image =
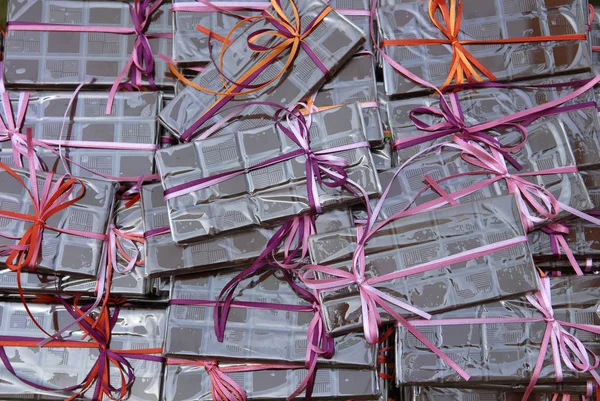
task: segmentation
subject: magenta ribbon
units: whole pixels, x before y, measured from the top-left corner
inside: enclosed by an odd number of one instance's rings
[[[563,250],[565,255],[569,261],[575,272],[579,276],[583,275],[583,272],[572,252],[564,236],[569,234],[570,230],[565,224],[559,223],[552,223],[540,229],[550,236],[550,241],[552,252],[555,256],[561,256],[561,247]]]
[[[142,78],[146,78],[152,90],[157,90],[153,75],[154,71],[154,58],[148,38],[169,38],[173,35],[169,33],[146,33],[151,22],[153,13],[160,7],[164,0],[134,0],[133,6],[129,5],[131,18],[133,22],[134,28],[101,26],[87,26],[64,24],[57,24],[34,22],[8,21],[7,30],[17,31],[68,32],[96,32],[127,35],[136,35],[133,50],[123,69],[118,75],[110,90],[110,97],[107,105],[106,114],[110,114],[114,97],[118,89],[123,86],[127,89],[140,88],[143,84]],[[122,82],[122,79],[129,73],[130,82]]]
[[[253,104],[263,104],[273,107],[277,110],[274,116],[277,127],[300,148],[298,149],[258,163],[248,167],[236,170],[198,179],[169,188],[164,191],[165,201],[201,190],[255,170],[273,165],[302,156],[306,156],[306,176],[310,208],[317,213],[321,213],[321,208],[317,185],[319,183],[332,188],[341,187],[349,188],[348,184],[352,182],[366,198],[365,190],[348,179],[345,169],[348,165],[348,161],[342,157],[333,155],[335,153],[370,146],[368,140],[317,151],[313,151],[310,146],[310,139],[309,126],[303,114],[296,114],[292,115],[290,111],[282,107],[269,102],[253,102]],[[288,127],[281,122],[280,116],[284,112],[287,116]],[[324,176],[330,180],[325,180]]]
[[[501,324],[546,322],[546,329],[540,346],[540,350],[530,382],[523,397],[523,401],[528,400],[539,378],[548,347],[552,350],[554,368],[557,382],[561,382],[563,378],[563,363],[569,370],[579,373],[589,373],[600,385],[600,376],[595,370],[599,365],[599,358],[593,352],[586,348],[582,342],[564,328],[572,328],[600,335],[600,326],[575,323],[557,320],[554,316],[551,299],[550,282],[548,277],[542,277],[541,282],[541,289],[534,295],[526,295],[528,301],[544,316],[536,318],[512,318],[506,317],[494,318],[490,317],[484,318],[455,318],[424,320],[412,320],[411,324],[416,327],[429,326],[445,326],[483,324]]]
[[[190,141],[196,132],[211,118],[230,101],[234,98],[235,94],[240,92],[244,89],[257,87],[261,84],[252,84],[262,73],[276,61],[276,58],[269,63],[267,63],[241,82],[237,82],[229,78],[221,71],[219,71],[222,78],[235,85],[235,88],[231,91],[232,95],[228,96],[224,96],[209,108],[202,116],[183,132],[180,138],[181,142],[186,142]],[[326,77],[331,73],[310,47],[302,40],[300,44],[302,48]],[[265,10],[262,15],[274,26],[278,33],[287,38],[295,37],[288,27],[282,25],[273,18],[268,15]],[[314,27],[322,13],[328,10],[325,7],[304,29],[300,35]],[[264,47],[255,45],[248,42],[248,46],[251,51],[256,51],[263,52],[269,49]],[[254,32],[249,35],[252,37],[258,35],[266,31],[263,29]],[[281,0],[275,0],[281,7]],[[213,64],[218,67],[219,64],[213,60]],[[271,47],[276,47],[277,43]],[[211,60],[213,58],[211,53]]]

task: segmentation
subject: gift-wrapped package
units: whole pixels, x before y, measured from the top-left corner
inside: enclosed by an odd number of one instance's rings
[[[474,400],[497,401],[522,401],[524,389],[520,391],[516,391],[513,389],[499,390],[472,388],[455,388],[433,387],[405,387],[403,393],[406,401],[470,401]],[[560,394],[559,400],[564,396],[579,396],[586,395],[588,385],[570,385],[556,392],[543,386],[534,393],[530,395],[529,401],[554,401],[558,398],[553,398],[555,394]]]
[[[53,149],[53,151],[42,146],[35,146],[37,156],[47,170],[65,175],[65,163],[73,176],[79,177],[102,178],[136,182],[141,175],[148,176],[154,173],[154,152],[158,147],[159,129],[156,118],[162,98],[159,93],[147,92],[116,93],[110,116],[104,113],[110,95],[105,92],[80,92],[69,109],[69,103],[74,95],[69,92],[39,92],[29,93],[28,103],[19,106],[21,93],[17,92],[9,92],[11,107],[1,104],[0,111],[3,125],[10,130],[14,129],[25,138],[26,128],[32,127],[34,139]],[[13,148],[16,138],[11,141],[8,135],[0,145],[0,162],[13,166],[16,162]],[[23,123],[18,122],[19,107],[25,107]],[[58,144],[64,157],[64,163],[60,161]],[[7,119],[7,110],[12,115]]]
[[[600,71],[600,10],[598,7],[594,7],[594,18],[589,25],[588,37],[591,43],[592,49],[592,71],[597,75]]]
[[[528,292],[536,289],[538,285],[537,274],[529,251],[526,244],[518,208],[513,196],[502,196],[421,213],[396,220],[376,231],[365,246],[366,269],[364,276],[382,278],[382,282],[372,283],[373,287],[394,297],[421,311],[432,313]],[[324,290],[320,292],[322,311],[329,333],[336,334],[361,328],[362,316],[360,289],[354,284],[337,290]],[[352,269],[352,259],[357,243],[357,229],[346,229],[340,231],[312,236],[309,242],[311,259],[313,263],[347,271]],[[514,243],[508,247],[464,261],[458,261],[444,267],[398,278],[384,279],[386,275],[403,270],[414,268],[435,260],[451,257],[466,251],[478,252],[483,246],[492,248],[512,239]],[[400,315],[411,315],[405,310],[390,304]],[[386,312],[381,313],[383,321],[391,321],[391,316]],[[332,278],[328,274],[317,272],[318,279]]]
[[[143,263],[144,253],[144,244],[141,240],[143,231],[140,201],[136,202],[127,208],[127,201],[118,201],[114,215],[114,227],[113,232],[114,236],[109,241],[118,241],[120,246],[114,248],[111,242],[107,245],[116,253],[117,267],[113,269],[111,281],[110,294],[114,296],[123,296],[129,298],[135,298],[146,297],[150,290],[151,282],[145,276],[145,271]],[[27,293],[52,293],[61,292],[72,294],[85,295],[89,297],[94,296],[98,278],[91,277],[44,275],[33,273],[21,273],[21,287]],[[0,271],[0,291],[8,293],[18,293],[17,273],[11,270],[6,269]],[[138,262],[131,271],[126,271],[129,262],[128,258],[135,258]],[[132,240],[131,235],[138,238]]]
[[[586,38],[584,26],[588,19],[587,0],[562,0],[546,3],[533,1],[519,2],[504,0],[496,2],[482,2],[475,0],[466,0],[451,3],[443,2],[406,0],[383,0],[378,3],[378,21],[381,45],[388,56],[411,73],[438,87],[451,83],[464,83],[469,78],[483,80],[512,80],[589,69],[591,62],[590,48]],[[383,60],[384,78],[387,95],[394,95],[425,90],[429,89],[400,74],[388,61]],[[498,40],[516,40],[512,43],[498,43]],[[446,6],[445,14],[439,11]],[[454,3],[457,9],[450,9]]]
[[[470,127],[500,119],[556,100],[573,92],[576,87],[523,87],[479,88],[458,92],[457,99],[466,126]],[[600,124],[593,91],[589,90],[564,104],[565,112],[551,110],[544,116],[538,118],[526,128],[532,132],[543,123],[550,131],[563,133],[569,140],[578,168],[586,168],[597,167],[600,162]],[[401,164],[420,150],[432,144],[449,140],[452,134],[462,132],[459,130],[447,130],[448,135],[418,143],[418,138],[431,138],[431,132],[418,129],[411,120],[410,112],[419,107],[429,107],[440,108],[439,97],[422,97],[393,101],[388,104],[388,111],[393,139],[413,146],[405,147],[397,152],[398,159],[397,163]],[[526,85],[560,85],[592,78],[588,73],[527,81]],[[516,136],[506,137],[508,131],[516,131],[512,128],[501,125],[483,132],[495,137],[505,146],[516,144],[509,141]],[[447,121],[437,116],[418,114],[414,116],[430,125]]]
[[[326,3],[334,8],[339,13],[363,31],[367,39],[360,50],[373,51],[373,45],[369,39],[370,25],[370,18],[371,0],[326,0]]]
[[[309,301],[300,297],[282,274],[273,270],[261,271],[251,278],[244,279],[238,287],[234,301],[251,307],[233,305],[229,312],[223,342],[217,340],[214,324],[214,302],[223,288],[240,270],[219,272],[174,278],[168,315],[168,330],[165,346],[165,355],[169,356],[203,358],[208,360],[229,361],[241,363],[293,363],[304,365],[307,355],[309,325],[318,312]],[[335,339],[335,353],[331,359],[318,358],[318,366],[330,366],[360,368],[376,367],[375,348],[367,343],[361,334],[352,333]],[[292,304],[292,310],[287,309]]]
[[[563,223],[568,230],[564,235],[567,244],[574,256],[578,259],[584,259],[589,257],[593,257],[597,258],[600,253],[600,227],[580,218]],[[529,234],[529,245],[534,258],[546,260],[553,259],[559,257],[553,250],[550,234],[540,229],[534,231]]]
[[[34,266],[23,266],[19,259],[12,256],[16,249],[9,255],[1,256],[2,267],[6,267],[6,261],[12,259],[15,266],[41,273],[53,273],[65,275],[95,276],[101,263],[105,246],[104,235],[106,234],[113,206],[115,191],[114,185],[108,181],[88,179],[76,179],[70,186],[68,177],[52,176],[48,173],[37,173],[37,186],[40,197],[31,197],[29,191],[34,191],[29,173],[21,170],[11,170],[22,182],[13,177],[6,168],[0,170],[0,213],[7,213],[0,220],[0,244],[14,246],[27,233],[41,233],[40,245],[36,260],[30,260]],[[45,214],[36,214],[33,199],[38,202],[43,196],[46,185],[50,188],[49,194],[68,196],[63,202],[51,203],[49,199],[42,199],[40,212]],[[45,224],[31,224],[39,217]],[[22,214],[20,218],[12,218],[8,216],[15,213]],[[64,232],[56,231],[51,228],[63,229]],[[61,189],[55,185],[62,182]],[[68,187],[74,189],[70,195]],[[35,255],[30,248],[31,255],[32,259]],[[58,208],[66,203],[66,207]]]
[[[334,368],[319,368],[316,373],[313,392],[311,399],[318,401],[345,401],[349,399],[360,400],[379,400],[378,378],[375,370]],[[235,368],[223,364],[223,369],[233,371],[225,374],[234,382],[245,390],[247,400],[258,400],[285,401],[298,387],[307,375],[307,370],[300,367],[285,369],[269,369],[267,364],[260,370],[244,371],[245,366],[239,366],[239,372],[235,372]],[[163,401],[214,401],[211,392],[211,379],[204,366],[178,365],[166,365],[164,380],[165,385]],[[299,394],[298,398],[303,398],[303,394]]]
[[[133,63],[134,55],[148,69],[148,61],[153,63],[152,73],[153,81],[157,86],[173,87],[174,81],[166,63],[154,56],[159,53],[170,54],[172,45],[170,35],[172,31],[169,3],[164,3],[147,18],[144,8],[140,8],[142,16],[131,11],[128,2],[112,1],[92,1],[32,0],[8,0],[8,22],[5,46],[4,79],[6,84],[30,87],[74,87],[93,78],[95,80],[87,85],[110,86],[122,75],[127,76],[131,65],[133,76],[141,72]],[[142,79],[137,80],[139,84],[148,85],[147,74],[142,74]],[[143,29],[143,35],[136,35],[136,25]],[[64,25],[63,32],[50,25]],[[144,48],[147,42],[151,49]]]
[[[223,135],[156,151],[156,161],[166,195],[172,197],[167,200],[170,230],[174,241],[181,244],[195,242],[209,235],[266,224],[272,225],[284,219],[310,211],[318,202],[323,209],[359,201],[358,197],[342,187],[330,187],[313,176],[321,173],[320,169],[307,177],[307,156],[300,154],[292,159],[285,156],[304,151],[287,136],[275,124],[230,135]],[[371,196],[379,194],[380,188],[376,172],[366,140],[360,111],[357,104],[332,109],[313,114],[309,134],[310,147],[313,151],[348,160],[348,165],[344,169],[350,179]],[[203,180],[221,180],[205,188],[196,189]],[[252,167],[266,161],[273,163],[263,167]],[[223,179],[229,172],[230,178]],[[311,167],[318,162],[313,160]]]
[[[445,324],[422,327],[414,323],[417,329],[439,347],[443,344],[444,352],[470,376],[469,385],[488,384],[528,384],[536,366],[547,325],[555,325],[544,318],[549,312],[556,320],[556,330],[565,330],[580,341],[580,345],[597,354],[600,349],[597,334],[565,325],[572,324],[595,325],[596,329],[600,319],[598,315],[598,300],[600,293],[600,277],[592,276],[557,277],[543,280],[550,280],[546,291],[552,305],[546,305],[547,301],[538,304],[545,312],[538,309],[525,297],[437,314],[432,318],[433,322],[439,320]],[[402,326],[397,331],[396,379],[399,383],[450,386],[454,383],[466,384],[455,371],[444,363]],[[567,367],[559,354],[553,355],[552,346],[548,344],[537,384],[553,384],[557,381],[553,360],[562,365],[562,376],[565,383],[582,383],[593,379],[590,373],[577,373]],[[486,324],[485,318],[507,318],[506,324],[499,319]],[[462,324],[453,324],[452,319],[460,319]],[[475,318],[482,319],[472,323],[468,321]],[[522,322],[515,322],[513,318],[521,318]]]
[[[508,193],[507,182],[512,186],[521,178],[547,190],[556,199],[566,205],[579,210],[587,210],[594,207],[581,176],[577,171],[575,158],[564,130],[559,128],[563,125],[560,115],[550,120],[532,123],[528,128],[527,140],[522,148],[509,154],[521,167],[521,171],[500,153],[495,154],[496,165],[478,166],[469,162],[462,158],[463,150],[444,146],[440,154],[430,151],[408,163],[396,177],[385,205],[382,216],[401,210],[426,186],[425,176],[430,175],[449,194],[463,189],[466,194],[457,201],[484,198]],[[417,203],[423,203],[441,197],[438,193],[429,189],[419,196]],[[503,134],[502,140],[509,144],[518,142],[521,137],[520,132],[512,131]],[[379,178],[384,189],[392,179],[395,171],[390,170],[381,173]],[[465,190],[494,176],[496,181],[477,190],[471,191]],[[554,220],[571,215],[562,208]],[[543,212],[538,210],[528,210],[532,214],[538,216]],[[466,151],[471,156],[478,157],[472,151]],[[531,222],[535,226],[541,226],[540,222]],[[527,209],[534,208],[525,201]],[[507,171],[511,176],[503,175],[503,170]],[[470,175],[456,176],[466,172]],[[517,195],[522,196],[517,190]],[[406,149],[412,152],[412,148]]]
[[[259,2],[250,0],[240,0],[237,7],[230,7],[230,2],[219,0],[210,1],[214,8],[202,3],[188,0],[173,0],[173,58],[179,66],[195,65],[211,62],[211,49],[213,55],[213,59],[217,60],[223,42],[232,29],[240,22],[243,17],[257,16],[270,5],[268,0]],[[220,8],[226,12],[220,11],[216,8]],[[240,30],[233,32],[239,34]],[[237,35],[229,39],[235,39]],[[200,30],[196,28],[200,25]]]
[[[332,76],[354,53],[365,40],[363,32],[319,0],[294,1],[300,18],[300,33],[303,37],[302,42],[292,63],[281,77],[257,91],[240,99],[240,93],[247,93],[246,86],[267,83],[286,67],[286,62],[291,54],[289,46],[277,51],[256,52],[249,47],[248,40],[252,38],[253,45],[267,47],[276,46],[283,43],[281,37],[267,34],[255,36],[264,29],[276,31],[278,22],[261,19],[243,26],[244,30],[228,45],[222,55],[215,55],[218,65],[210,63],[192,82],[203,90],[189,86],[182,90],[165,108],[160,114],[160,121],[178,137],[185,141],[189,140],[198,132],[204,131],[231,113],[230,107],[251,101],[268,102],[287,107],[295,104],[313,92],[323,84],[327,76]],[[237,118],[224,126],[218,133],[232,133],[266,125],[271,121],[273,110],[267,105],[254,104],[239,110]],[[296,31],[296,22],[292,8],[293,0],[285,0],[280,2],[284,13]],[[205,90],[222,93],[226,95],[214,95]],[[270,6],[268,12],[278,15]]]
[[[37,346],[5,346],[4,349],[13,368],[17,375],[38,385],[60,389],[82,383],[100,356],[98,348],[84,348],[51,346],[41,348]],[[164,310],[126,307],[119,309],[117,322],[112,329],[112,337],[109,348],[113,352],[133,350],[149,350],[161,347],[164,339],[166,318]],[[162,363],[126,357],[134,371],[135,377],[128,400],[135,401],[160,401],[163,368]],[[44,334],[38,329],[21,303],[0,302],[0,342],[7,336],[36,340],[34,344],[44,338]],[[72,392],[48,391],[25,384],[9,372],[5,364],[0,362],[0,397],[5,400],[16,399],[63,400],[74,394]],[[34,317],[44,330],[53,333],[73,322],[73,317],[61,306],[30,304],[29,309]],[[83,333],[76,324],[72,328],[63,334],[65,340],[79,341]],[[109,373],[111,386],[120,387],[122,378],[112,364]],[[80,399],[98,401],[93,399],[94,386],[83,394]]]
[[[378,108],[377,97],[377,90],[375,82],[375,74],[373,62],[373,56],[369,54],[360,54],[353,57],[327,82],[319,89],[314,98],[314,105],[320,108],[335,106],[343,104],[350,104],[356,102],[360,103],[367,138],[373,146],[382,146],[384,139],[383,128]]]
[[[176,275],[228,268],[234,266],[251,263],[260,256],[267,246],[268,241],[274,236],[280,227],[257,227],[206,238],[193,244],[179,245],[174,242],[170,233],[167,208],[163,195],[163,187],[159,184],[142,185],[141,198],[145,231],[146,251],[145,263],[146,273],[149,277],[156,277]],[[341,208],[328,211],[315,217],[315,224],[317,232],[323,232],[344,227],[351,227],[353,223],[352,218],[348,209]],[[290,246],[295,247],[297,243],[294,239]],[[281,253],[279,248],[275,253]]]

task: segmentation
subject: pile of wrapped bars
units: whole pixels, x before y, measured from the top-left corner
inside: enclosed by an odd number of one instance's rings
[[[596,100],[600,83],[600,20],[587,0],[171,0],[7,0],[0,3],[7,10],[0,89],[0,399],[176,401],[315,400],[494,401],[596,399],[600,379],[600,122]]]

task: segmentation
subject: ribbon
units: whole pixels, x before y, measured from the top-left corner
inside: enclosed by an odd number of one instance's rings
[[[194,180],[169,188],[164,191],[166,201],[201,190],[255,170],[276,164],[302,156],[306,156],[306,176],[309,204],[312,210],[318,213],[322,211],[319,198],[317,183],[324,185],[331,188],[342,187],[354,192],[347,184],[352,184],[367,200],[367,194],[359,185],[348,179],[347,173],[345,169],[349,165],[347,160],[339,156],[332,155],[336,153],[359,148],[369,147],[368,141],[364,141],[317,151],[313,151],[310,146],[309,124],[302,114],[292,114],[289,110],[269,102],[251,102],[255,104],[263,104],[273,107],[277,110],[274,117],[278,128],[300,148],[244,168]],[[286,114],[287,126],[281,123],[280,116],[282,112]]]
[[[569,41],[586,40],[586,34],[572,34],[495,39],[476,39],[462,40],[458,39],[462,20],[463,6],[461,0],[429,0],[428,9],[429,17],[434,26],[444,35],[446,39],[410,39],[384,40],[380,43],[380,47],[399,46],[446,45],[452,46],[452,58],[450,64],[450,68],[443,86],[449,85],[454,81],[459,84],[464,82],[483,81],[480,73],[492,81],[496,79],[495,75],[487,68],[471,53],[464,47],[468,45],[498,45],[522,43],[530,43],[556,41]]]
[[[541,228],[542,231],[550,236],[550,241],[552,252],[555,256],[561,256],[561,247],[563,250],[565,255],[569,261],[575,272],[579,276],[584,275],[568,244],[564,236],[569,234],[570,230],[567,226],[561,223],[553,223]]]
[[[122,87],[127,89],[140,88],[143,84],[143,77],[147,80],[152,90],[157,90],[153,75],[154,71],[154,58],[148,38],[172,38],[171,33],[150,33],[146,32],[152,20],[152,15],[162,4],[164,0],[134,0],[133,5],[129,4],[130,14],[134,27],[86,26],[77,25],[11,21],[7,22],[7,30],[20,31],[65,32],[95,32],[125,35],[136,35],[133,50],[124,67],[118,75],[110,90],[109,102],[107,104],[106,114],[111,114],[112,106],[116,92]],[[125,82],[121,81],[129,74],[129,81]]]
[[[226,373],[251,372],[267,370],[278,370],[303,369],[304,367],[300,365],[252,364],[246,365],[231,365],[220,367],[217,361],[194,360],[175,358],[166,358],[166,365],[173,365],[197,367],[203,367],[209,375],[211,382],[211,392],[213,401],[246,401],[247,397],[246,393],[242,386],[226,375]],[[312,389],[306,388],[306,399],[310,400],[309,389],[312,393]],[[288,400],[292,399],[291,395]]]
[[[416,327],[429,326],[440,326],[486,324],[534,323],[539,322],[546,322],[546,327],[542,341],[540,345],[540,350],[530,382],[523,397],[523,401],[526,401],[533,391],[538,380],[548,348],[552,350],[553,362],[557,382],[561,382],[563,377],[562,365],[572,371],[579,373],[589,373],[597,383],[600,383],[600,376],[595,370],[599,364],[599,359],[593,352],[586,348],[582,342],[568,332],[566,328],[572,328],[600,335],[600,327],[594,325],[574,323],[558,320],[554,316],[551,300],[550,282],[548,277],[541,277],[541,289],[534,295],[526,295],[527,300],[541,313],[543,317],[533,318],[510,318],[506,317],[494,318],[490,317],[482,318],[454,318],[423,320],[412,320],[411,324]]]
[[[236,96],[244,96],[262,90],[278,80],[289,68],[298,54],[300,47],[304,50],[319,69],[327,76],[329,72],[323,63],[311,49],[305,40],[333,9],[329,6],[325,7],[304,29],[301,28],[299,12],[294,0],[288,0],[293,13],[292,19],[285,14],[281,5],[281,0],[270,0],[272,10],[266,10],[259,16],[252,16],[245,18],[235,25],[224,40],[225,44],[221,49],[218,66],[222,81],[226,89],[222,91],[214,91],[197,85],[180,74],[174,66],[169,64],[170,69],[175,76],[187,85],[204,92],[213,94],[217,96],[217,100],[204,112],[202,116],[181,135],[180,140],[185,142],[189,141],[198,129],[213,116],[226,104]],[[270,23],[275,29],[262,29],[250,33],[247,41],[249,50],[254,53],[262,53],[259,61],[240,76],[237,81],[228,78],[222,72],[225,55],[230,39],[244,23],[262,21]],[[261,83],[254,83],[259,76],[287,52],[287,57],[282,69],[271,78]],[[268,47],[260,46],[254,43],[265,38],[270,38],[278,42]]]

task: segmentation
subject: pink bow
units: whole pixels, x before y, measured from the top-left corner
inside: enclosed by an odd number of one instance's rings
[[[561,256],[561,248],[563,249],[564,253],[577,275],[581,276],[583,273],[568,244],[564,236],[569,234],[570,230],[567,226],[561,223],[551,223],[541,229],[544,232],[550,236],[550,241],[553,254],[557,256]]]

